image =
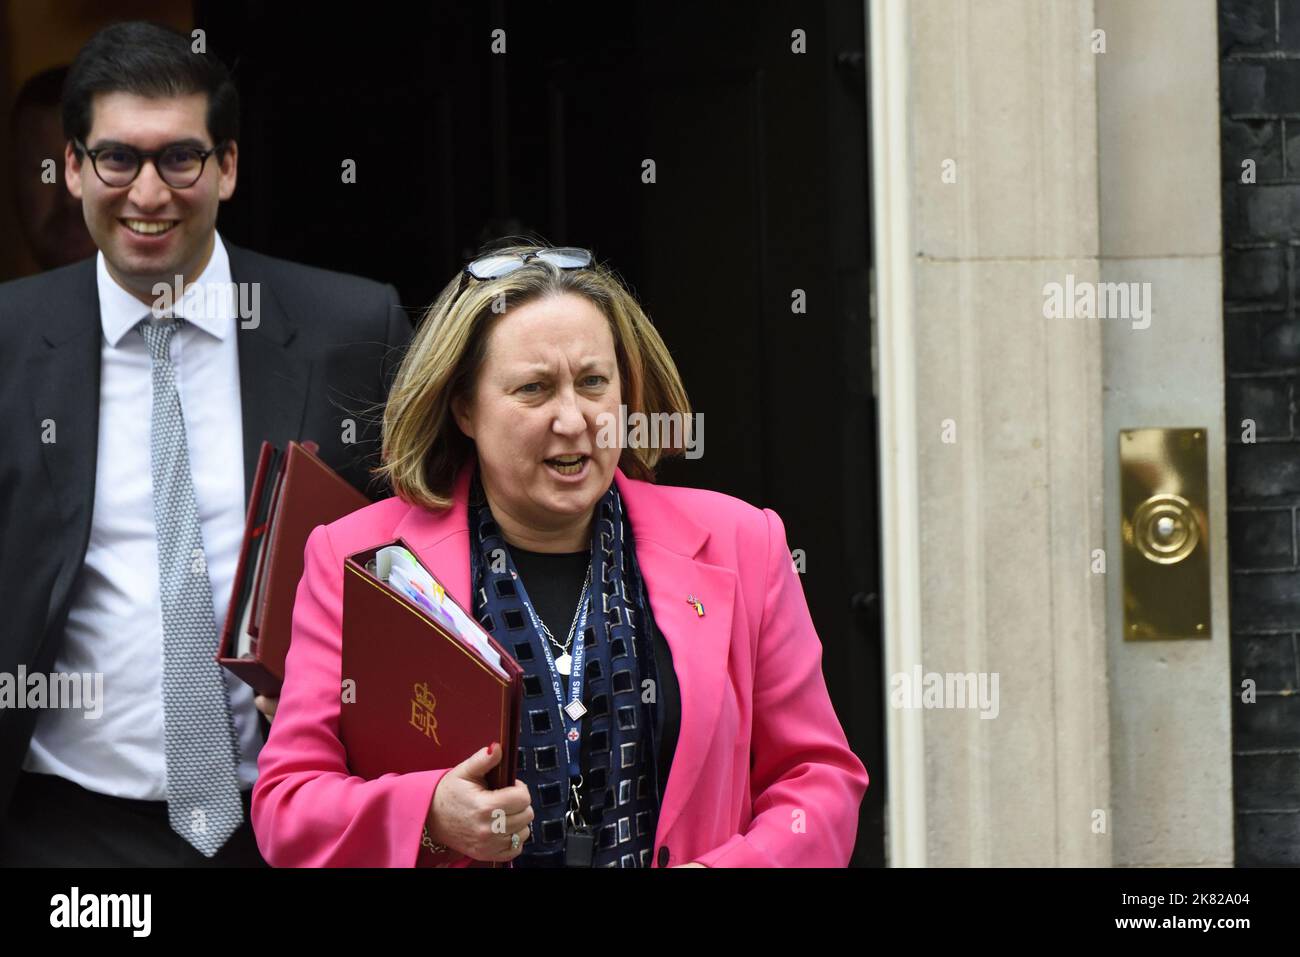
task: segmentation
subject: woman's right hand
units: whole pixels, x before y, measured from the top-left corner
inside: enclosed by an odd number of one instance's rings
[[[478,751],[463,762],[447,771],[436,787],[428,818],[428,830],[432,841],[475,860],[493,862],[508,862],[522,853],[524,842],[529,838],[534,814],[527,785],[517,779],[513,786],[494,790],[487,788],[484,779],[487,773],[501,762],[504,749],[498,742]],[[519,833],[520,845],[518,850],[511,849],[511,834]]]

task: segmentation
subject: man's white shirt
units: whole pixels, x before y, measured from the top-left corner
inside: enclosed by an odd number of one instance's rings
[[[38,719],[23,768],[30,771],[58,775],[91,790],[120,797],[161,801],[167,797],[162,693],[163,639],[150,453],[152,397],[151,361],[146,343],[135,327],[151,310],[115,283],[100,252],[96,268],[102,330],[98,445],[92,526],[81,584],[72,601],[63,645],[54,665],[54,673],[103,673],[103,713],[96,720],[79,709],[45,709]],[[202,297],[188,290],[174,310],[187,321],[172,339],[171,353],[186,426],[187,444],[218,631],[224,621],[245,525],[244,456],[235,300],[226,291],[232,289],[228,255],[218,234],[210,261],[197,281]],[[256,781],[256,759],[262,740],[251,688],[222,668],[240,747],[239,781],[245,791]]]

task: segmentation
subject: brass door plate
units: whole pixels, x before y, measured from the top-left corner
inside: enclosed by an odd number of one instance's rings
[[[1121,503],[1123,550],[1124,636],[1125,640],[1209,638],[1211,634],[1209,556],[1208,483],[1206,430],[1202,428],[1145,428],[1120,431]]]

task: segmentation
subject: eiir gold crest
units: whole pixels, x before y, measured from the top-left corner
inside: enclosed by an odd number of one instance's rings
[[[437,720],[434,713],[436,706],[436,698],[429,690],[425,682],[414,684],[411,712],[410,725],[426,735],[434,739],[436,744],[442,745],[436,734]]]

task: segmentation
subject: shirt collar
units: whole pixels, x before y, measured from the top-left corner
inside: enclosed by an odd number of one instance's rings
[[[223,341],[233,328],[237,303],[231,278],[228,254],[219,234],[214,234],[214,247],[206,267],[195,282],[196,289],[187,289],[173,313],[208,334]],[[110,346],[116,347],[122,338],[143,319],[151,317],[151,309],[120,286],[109,274],[102,251],[96,255],[96,274],[102,326],[105,338]]]

